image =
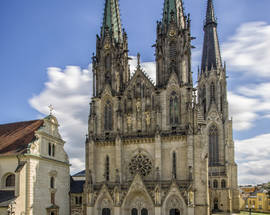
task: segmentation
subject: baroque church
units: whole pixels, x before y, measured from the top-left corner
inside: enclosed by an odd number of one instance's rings
[[[156,66],[156,84],[151,81],[141,67],[139,53],[137,68],[133,76],[129,70],[128,37],[121,24],[118,0],[106,0],[103,23],[100,34],[96,40],[96,54],[92,57],[93,69],[93,95],[90,105],[89,128],[85,145],[86,153],[86,165],[84,191],[84,214],[91,215],[118,215],[122,214],[139,215],[207,215],[213,212],[239,212],[239,196],[232,130],[232,122],[228,115],[227,84],[226,66],[222,62],[217,31],[217,21],[214,13],[213,0],[208,0],[206,16],[204,24],[204,40],[201,67],[198,73],[198,85],[194,87],[191,66],[191,41],[196,38],[191,36],[190,17],[185,14],[182,0],[164,0],[163,15],[162,20],[157,23],[155,48]]]

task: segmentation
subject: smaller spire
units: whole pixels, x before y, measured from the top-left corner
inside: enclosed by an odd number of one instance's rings
[[[201,67],[202,71],[206,71],[207,70],[209,71],[213,69],[218,69],[222,67],[222,61],[220,52],[220,48],[217,31],[217,24],[214,11],[213,0],[208,0],[207,8],[206,17],[204,28],[204,42],[203,47],[202,62]]]
[[[137,53],[137,69],[140,69],[141,67],[140,57],[140,53]]]
[[[206,21],[205,25],[211,24],[214,23],[218,24],[217,23],[217,22],[214,11],[213,0],[208,0],[207,9],[206,17]]]

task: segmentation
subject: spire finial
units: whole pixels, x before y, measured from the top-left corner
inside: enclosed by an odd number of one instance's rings
[[[207,7],[206,20],[205,25],[213,23],[216,23],[216,19],[214,10],[213,1],[214,0],[208,0]]]
[[[54,112],[54,108],[51,103],[48,107],[50,112],[50,115],[52,115],[53,110]]]
[[[141,57],[139,52],[138,54],[137,52],[137,68],[140,68],[141,67],[140,58]]]

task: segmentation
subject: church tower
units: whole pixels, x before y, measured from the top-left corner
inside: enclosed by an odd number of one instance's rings
[[[217,211],[220,210],[230,212],[239,212],[239,198],[237,176],[237,166],[234,159],[234,146],[232,130],[232,120],[229,119],[227,93],[227,83],[226,66],[222,64],[220,49],[217,31],[217,20],[214,11],[213,0],[208,0],[207,7],[206,17],[204,25],[204,40],[201,67],[201,71],[198,78],[198,92],[200,109],[207,124],[205,132],[206,140],[208,143],[209,165],[209,176],[210,202],[211,210]]]
[[[156,83],[153,83],[141,66],[139,53],[137,57],[137,66],[131,78],[128,63],[128,48],[127,35],[121,27],[119,8],[118,0],[106,0],[104,16],[101,32],[97,39],[96,53],[93,57],[93,96],[91,100],[88,130],[85,146],[86,150],[86,181],[84,186],[85,214],[90,215],[125,215],[209,215],[209,188],[208,183],[217,180],[223,188],[213,190],[211,186],[211,198],[217,199],[219,207],[231,211],[233,206],[232,199],[236,197],[237,181],[236,175],[237,171],[234,161],[234,146],[232,138],[232,124],[228,117],[228,108],[226,92],[226,72],[221,62],[216,31],[217,24],[215,19],[212,1],[208,3],[207,19],[205,25],[205,40],[204,53],[201,73],[199,78],[198,93],[198,100],[192,79],[191,62],[192,39],[190,32],[190,17],[185,15],[182,0],[164,0],[163,17],[157,24],[156,55]],[[224,200],[221,195],[231,196]]]
[[[128,50],[127,35],[121,25],[120,15],[119,8],[119,4],[117,0],[107,0],[105,4],[103,23],[101,29],[100,35],[97,35],[96,48],[96,56],[93,56],[93,92],[94,96],[100,96],[107,84],[111,88],[113,93],[118,94],[124,90],[129,80],[128,55]]]
[[[157,39],[155,47],[156,47],[156,66],[157,74],[156,74],[158,87],[163,87],[167,84],[172,73],[176,73],[178,81],[180,85],[192,85],[191,62],[191,48],[190,25],[190,21],[189,17],[185,16],[184,11],[182,0],[164,0],[163,16],[162,21],[158,22],[157,27]]]

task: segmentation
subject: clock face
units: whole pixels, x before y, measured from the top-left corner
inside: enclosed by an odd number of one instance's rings
[[[104,46],[104,49],[107,49],[105,50],[110,49],[110,43],[108,42],[106,42]]]
[[[176,33],[174,29],[172,29],[171,31],[170,29],[169,35],[172,37],[176,35]]]

